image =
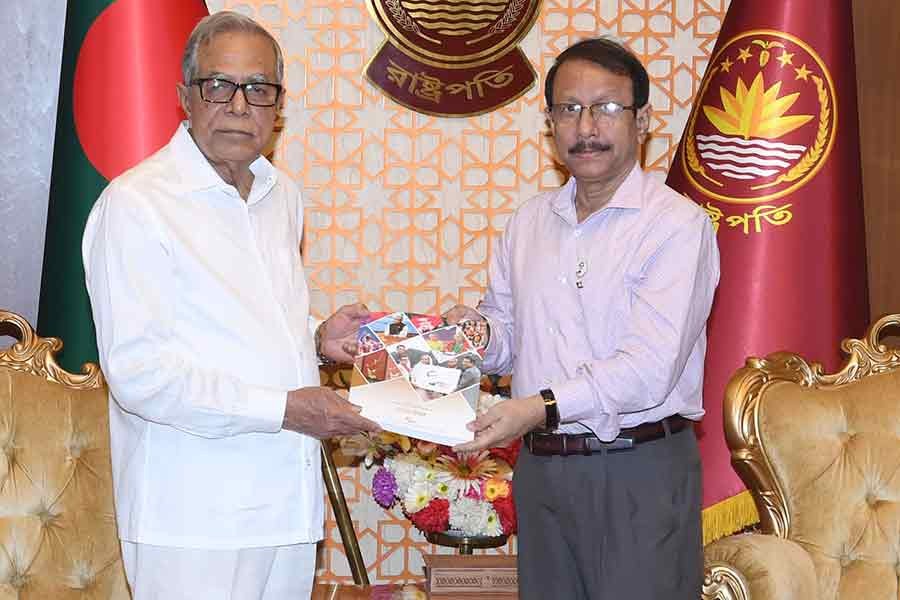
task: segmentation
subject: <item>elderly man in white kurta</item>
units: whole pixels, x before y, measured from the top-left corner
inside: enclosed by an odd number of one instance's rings
[[[189,39],[183,64],[184,82],[177,90],[187,117],[164,148],[111,183],[92,210],[84,236],[83,253],[102,366],[110,387],[110,422],[117,522],[127,576],[136,599],[302,598],[311,595],[317,541],[323,537],[323,492],[318,438],[378,429],[344,399],[319,384],[318,364],[321,359],[350,360],[355,350],[355,332],[369,314],[363,305],[346,306],[316,328],[310,325],[309,294],[300,254],[304,210],[295,184],[260,154],[272,134],[277,111],[282,107],[283,60],[276,41],[253,20],[225,11],[202,20]]]

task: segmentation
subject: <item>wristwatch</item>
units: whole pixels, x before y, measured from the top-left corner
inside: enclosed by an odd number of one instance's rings
[[[335,362],[326,356],[323,351],[322,336],[322,329],[326,321],[322,321],[316,329],[314,335],[314,344],[319,366],[326,366],[331,365]]]
[[[548,431],[553,431],[560,425],[560,416],[556,399],[554,394],[551,389],[544,389],[539,392],[544,401],[545,413],[545,422],[544,429]]]

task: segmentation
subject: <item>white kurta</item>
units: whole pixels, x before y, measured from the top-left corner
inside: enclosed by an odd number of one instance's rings
[[[288,390],[320,384],[309,316],[309,295],[301,260],[302,204],[297,186],[262,157],[251,165],[255,179],[247,202],[212,169],[182,124],[165,148],[114,180],[102,194],[89,217],[82,244],[86,278],[96,326],[101,365],[110,387],[110,428],[118,530],[122,540],[153,545],[221,549],[281,545],[316,541],[322,538],[324,510],[318,439],[280,429]]]

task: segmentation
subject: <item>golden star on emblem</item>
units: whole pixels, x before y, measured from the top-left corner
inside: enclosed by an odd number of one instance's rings
[[[745,63],[752,57],[752,54],[749,46],[739,50],[739,55],[737,58]]]
[[[806,68],[808,67],[804,63],[799,69],[795,68],[796,75],[796,79],[801,79],[807,82],[808,76],[813,72]]]
[[[730,59],[726,57],[722,62],[720,65],[722,71],[725,72],[730,72],[730,67],[734,64]]]
[[[788,65],[788,64],[792,64],[792,60],[794,56],[794,53],[787,53],[786,51],[776,58],[781,64],[782,68]]]

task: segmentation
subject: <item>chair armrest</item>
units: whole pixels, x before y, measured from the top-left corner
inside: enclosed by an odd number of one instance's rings
[[[743,534],[725,537],[704,547],[705,570],[702,596],[703,600],[810,600],[818,597],[817,582],[813,562],[808,553],[797,543],[773,535],[753,534]]]

